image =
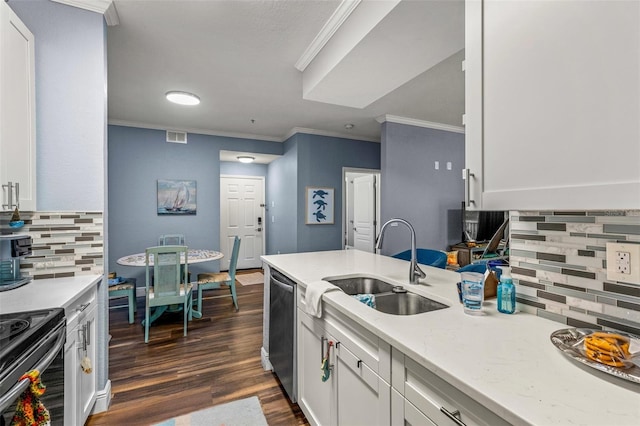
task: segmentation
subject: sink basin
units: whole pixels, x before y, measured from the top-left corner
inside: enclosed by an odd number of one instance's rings
[[[364,294],[378,294],[392,291],[394,285],[378,279],[369,277],[353,277],[351,278],[329,279],[327,281],[335,285],[349,295]]]
[[[376,305],[375,309],[381,312],[397,315],[411,315],[438,310],[449,307],[441,303],[414,293],[389,293],[385,294],[376,295],[375,299]]]

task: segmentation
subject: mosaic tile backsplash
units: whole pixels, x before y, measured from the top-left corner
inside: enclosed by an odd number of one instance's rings
[[[20,218],[25,221],[25,226],[18,230],[13,230],[8,226],[11,216],[11,212],[0,215],[0,232],[5,233],[12,232],[30,235],[33,240],[32,255],[24,258],[21,264],[21,273],[37,279],[69,277],[79,275],[103,274],[104,268],[104,261],[103,216],[102,212],[20,212]]]
[[[640,210],[608,211],[510,211],[510,261],[517,293],[518,309],[565,324],[569,327],[584,327],[607,330],[613,329],[640,336],[640,283],[627,283],[608,280],[606,272],[606,242],[640,243]]]

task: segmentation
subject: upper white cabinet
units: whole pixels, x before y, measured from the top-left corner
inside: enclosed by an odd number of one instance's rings
[[[466,160],[470,176],[468,182],[470,208],[497,209],[616,209],[640,208],[640,19],[640,2],[542,1],[467,0],[465,24]]]
[[[21,210],[36,211],[35,96],[35,77],[34,36],[3,0],[0,4],[0,180],[2,195],[1,211],[14,210],[16,206]]]

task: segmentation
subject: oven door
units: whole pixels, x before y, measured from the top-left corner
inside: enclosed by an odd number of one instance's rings
[[[29,379],[19,380],[22,375],[34,370],[40,371],[41,382],[46,388],[41,400],[49,412],[52,426],[62,426],[64,422],[64,361],[63,357],[66,329],[64,322],[57,326],[45,337],[38,342],[28,351],[19,357],[6,368],[7,373],[0,383],[0,426],[9,425],[13,417],[19,397],[29,386]]]

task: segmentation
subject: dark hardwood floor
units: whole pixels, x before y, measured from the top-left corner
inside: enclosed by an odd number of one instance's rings
[[[110,309],[109,376],[112,387],[112,400],[108,411],[90,417],[86,425],[149,425],[183,414],[254,395],[258,397],[269,425],[309,425],[298,405],[290,403],[275,375],[262,369],[260,359],[262,340],[263,285],[244,286],[237,284],[239,311],[235,311],[230,297],[216,298],[212,296],[229,294],[228,288],[208,291],[203,302],[203,317],[188,323],[188,335],[183,337],[182,313],[163,314],[150,328],[150,342],[144,344],[144,329],[140,323],[144,316],[144,298],[138,298],[138,310],[135,324],[128,324],[126,309]],[[238,271],[238,275],[257,271]]]

